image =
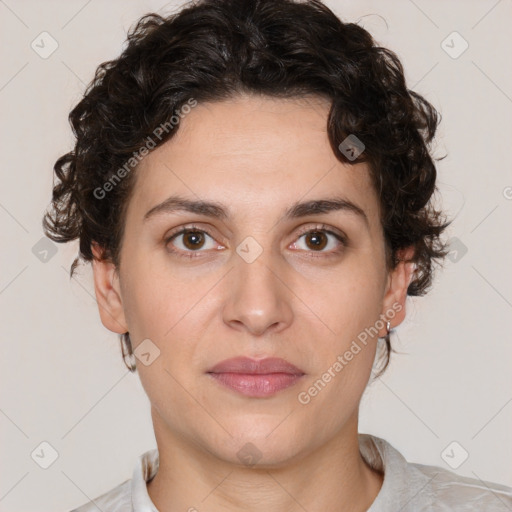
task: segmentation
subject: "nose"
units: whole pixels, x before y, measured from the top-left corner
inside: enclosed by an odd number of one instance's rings
[[[235,262],[235,268],[229,273],[228,280],[229,291],[223,311],[224,322],[231,327],[241,331],[246,331],[255,336],[259,336],[268,332],[277,333],[288,327],[292,323],[293,313],[290,302],[293,298],[293,294],[287,282],[287,273],[283,265],[271,261],[270,251],[266,250],[255,260],[249,263],[240,258]]]

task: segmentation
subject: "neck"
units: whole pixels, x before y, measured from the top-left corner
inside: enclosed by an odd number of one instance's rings
[[[339,435],[310,453],[275,466],[262,468],[257,466],[244,467],[221,459],[181,437],[171,434],[164,426],[158,415],[154,413],[153,418],[160,460],[157,475],[147,484],[148,494],[155,505],[160,511],[181,510],[199,511],[204,510],[241,510],[249,512],[299,512],[319,510],[348,511],[352,512],[367,511],[382,486],[383,476],[368,466],[359,453],[357,422],[357,413]]]

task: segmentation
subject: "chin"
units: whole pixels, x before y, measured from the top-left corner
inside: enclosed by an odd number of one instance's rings
[[[227,452],[217,454],[228,463],[247,467],[253,469],[275,469],[286,465],[298,455],[299,448],[296,442],[289,445],[285,445],[279,439],[277,443],[263,439],[255,439],[251,440],[246,438],[239,441],[239,444],[235,441]]]
[[[249,422],[227,425],[227,429],[233,436],[226,438],[225,448],[219,454],[219,445],[212,447],[212,451],[228,462],[255,468],[275,468],[285,464],[300,453],[302,445],[298,437],[282,425],[276,428],[282,419],[271,418],[272,420],[258,422],[254,417]]]

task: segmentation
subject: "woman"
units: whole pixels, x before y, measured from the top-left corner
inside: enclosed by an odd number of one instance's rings
[[[386,440],[358,432],[358,406],[377,358],[383,372],[389,360],[391,330],[404,320],[406,297],[423,295],[431,285],[433,268],[448,252],[440,237],[449,223],[430,201],[436,189],[436,170],[429,148],[439,121],[437,112],[424,98],[406,88],[402,67],[394,53],[376,46],[370,35],[358,25],[343,23],[321,2],[219,0],[198,2],[165,19],[153,13],[142,18],[130,35],[121,57],[100,66],[84,97],[69,115],[77,138],[75,149],[55,162],[54,210],[44,216],[46,235],[61,243],[79,238],[81,259],[92,262],[96,296],[103,325],[120,335],[125,362],[131,371],[137,371],[150,401],[157,448],[140,456],[132,478],[75,511],[212,510],[345,510],[349,511],[512,510],[512,490],[502,485],[461,477],[442,468],[409,463]]]

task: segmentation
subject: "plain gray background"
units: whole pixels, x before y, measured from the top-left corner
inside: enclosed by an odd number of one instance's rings
[[[156,445],[151,424],[149,404],[136,374],[129,374],[121,359],[118,337],[101,326],[89,267],[83,267],[71,281],[67,272],[78,250],[77,243],[56,246],[43,260],[41,217],[51,198],[53,164],[58,157],[72,148],[73,139],[67,118],[100,63],[120,55],[128,28],[147,12],[173,13],[182,2],[148,1],[70,1],[0,0],[2,70],[0,80],[2,186],[0,190],[1,255],[0,298],[2,339],[0,421],[2,460],[0,479],[0,512],[69,510],[131,478],[137,456]],[[512,70],[510,63],[512,4],[509,0],[428,2],[424,0],[366,1],[334,1],[325,2],[345,21],[356,21],[370,31],[380,44],[396,51],[404,65],[409,87],[424,95],[442,114],[435,156],[449,155],[438,164],[440,199],[449,216],[456,218],[448,233],[453,250],[444,270],[438,270],[432,291],[424,298],[408,298],[407,320],[392,337],[394,347],[405,355],[393,355],[391,365],[381,379],[367,388],[361,405],[360,430],[388,439],[410,461],[441,466],[465,475],[512,486],[512,430],[511,323],[512,177],[511,154]],[[50,443],[58,457],[46,470],[33,460],[31,453],[51,453]],[[51,50],[52,38],[59,47],[45,59],[40,52]]]

